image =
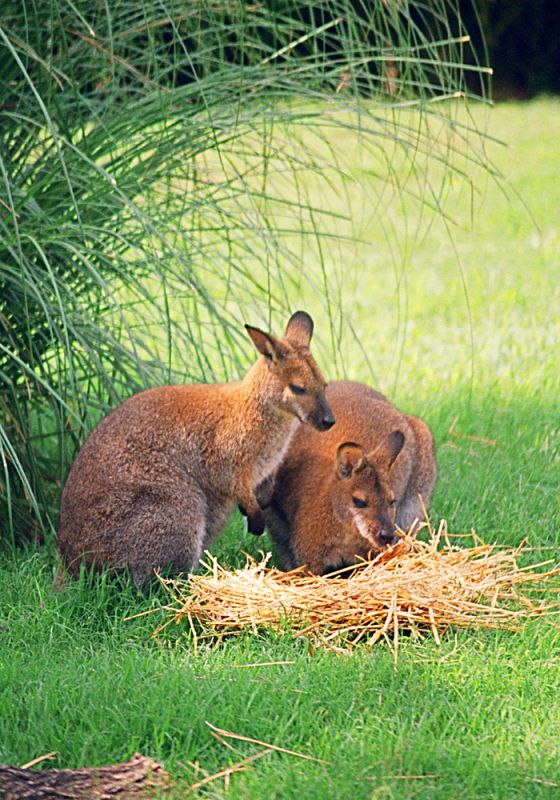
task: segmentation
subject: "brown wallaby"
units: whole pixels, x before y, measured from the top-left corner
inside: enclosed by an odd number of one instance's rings
[[[268,529],[277,547],[284,570],[304,565],[314,574],[324,574],[351,564],[398,541],[397,525],[403,529],[423,515],[419,494],[427,508],[436,479],[436,467],[433,438],[428,426],[419,418],[402,414],[381,395],[363,384],[341,381],[328,384],[326,396],[336,418],[336,427],[320,436],[308,428],[299,428],[275,477],[257,488],[257,497],[267,508],[265,514]]]
[[[84,443],[71,468],[62,494],[58,547],[64,563],[71,575],[78,575],[81,561],[94,567],[129,568],[136,583],[142,584],[154,570],[169,565],[176,571],[190,571],[196,566],[205,548],[222,531],[236,503],[244,508],[252,532],[263,533],[264,519],[253,489],[278,466],[299,424],[304,422],[323,432],[336,422],[325,396],[326,383],[309,350],[314,324],[307,313],[300,311],[290,317],[283,340],[253,327],[244,326],[261,356],[242,380],[226,384],[172,385],[149,389],[131,397],[100,422]]]

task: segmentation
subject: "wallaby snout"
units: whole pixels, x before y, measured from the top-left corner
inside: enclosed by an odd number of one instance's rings
[[[383,544],[387,546],[392,546],[400,541],[401,538],[397,531],[396,526],[392,525],[387,526],[382,528],[379,533],[379,537]]]
[[[330,407],[326,401],[320,404],[317,414],[310,414],[307,421],[315,428],[321,432],[330,430],[335,424],[336,420]]]

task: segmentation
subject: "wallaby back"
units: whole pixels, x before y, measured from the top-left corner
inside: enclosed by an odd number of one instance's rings
[[[326,395],[336,418],[336,425],[332,430],[320,436],[307,427],[298,429],[292,440],[285,458],[276,475],[272,492],[267,499],[266,522],[286,570],[305,564],[312,573],[323,574],[353,563],[373,552],[379,552],[398,539],[395,525],[404,529],[423,514],[418,494],[428,506],[436,478],[436,467],[433,438],[429,428],[422,420],[401,413],[381,395],[363,384],[339,380],[328,384]]]
[[[261,356],[242,380],[226,384],[172,385],[154,388],[132,396],[100,422],[81,448],[70,471],[62,495],[58,545],[64,564],[72,576],[78,574],[82,560],[96,568],[130,569],[136,582],[143,583],[156,568],[169,566],[178,571],[192,571],[209,542],[221,532],[236,503],[245,508],[251,529],[260,532],[265,524],[253,488],[277,468],[297,427],[304,421],[324,431],[335,423],[325,396],[325,381],[308,349],[314,326],[306,312],[296,312],[290,319],[283,340],[247,325],[247,331]]]

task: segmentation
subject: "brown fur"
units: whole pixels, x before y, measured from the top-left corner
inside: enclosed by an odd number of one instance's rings
[[[365,385],[343,381],[328,384],[326,395],[337,421],[333,429],[327,433],[319,435],[307,427],[298,429],[267,497],[266,485],[257,491],[262,504],[268,503],[266,514],[267,526],[278,549],[285,570],[306,564],[311,573],[322,574],[353,563],[370,552],[379,552],[396,540],[395,524],[404,529],[422,515],[418,494],[428,506],[436,478],[436,467],[433,438],[428,426],[418,418],[402,414],[381,395]],[[353,503],[355,498],[368,506],[359,508]]]
[[[83,558],[88,565],[118,569],[129,567],[136,583],[143,583],[155,569],[169,565],[176,571],[192,571],[205,548],[222,531],[236,503],[243,506],[253,532],[262,532],[264,519],[254,494],[254,487],[277,468],[299,423],[307,422],[324,431],[335,422],[325,397],[325,382],[308,349],[314,325],[305,312],[295,312],[288,324],[284,340],[254,328],[245,327],[261,356],[242,380],[228,384],[163,386],[135,394],[102,420],[89,436],[74,461],[62,494],[58,549],[71,576],[77,575]],[[305,388],[305,394],[296,396],[290,386]]]

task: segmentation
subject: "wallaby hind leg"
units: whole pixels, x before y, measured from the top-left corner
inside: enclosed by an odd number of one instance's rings
[[[190,498],[188,503],[177,503],[177,498],[168,498],[163,502],[155,503],[139,508],[133,519],[129,522],[126,543],[120,540],[121,562],[128,566],[137,585],[142,585],[153,575],[154,571],[171,567],[174,573],[182,572],[189,573],[195,568],[201,557],[206,536],[206,521],[205,506],[202,500]],[[132,533],[133,541],[129,538]]]
[[[141,548],[126,559],[126,563],[130,570],[135,583],[140,586],[144,585],[153,575],[155,571],[171,568],[175,574],[192,572],[198,563],[202,555],[204,536],[204,528],[197,530],[191,525],[185,526],[167,525],[152,526],[149,530],[136,529],[139,537],[146,536],[147,540],[153,542],[156,537],[162,542],[156,553],[151,547]]]
[[[403,529],[408,528],[416,519],[423,520],[424,512],[419,497],[420,495],[426,509],[428,508],[437,475],[433,436],[428,426],[419,418],[412,416],[405,417],[414,431],[416,442],[416,457],[406,492],[399,505],[396,518],[397,525]]]

